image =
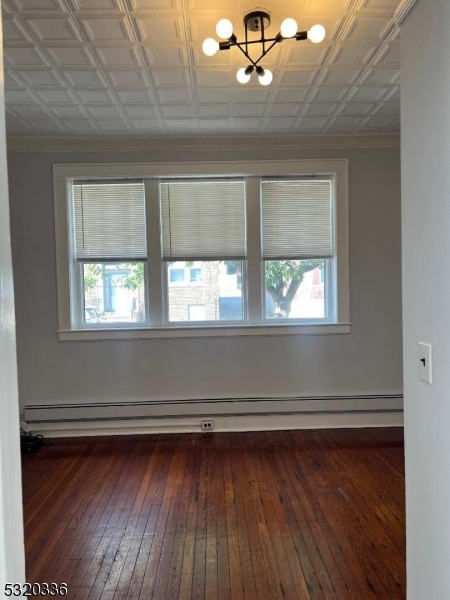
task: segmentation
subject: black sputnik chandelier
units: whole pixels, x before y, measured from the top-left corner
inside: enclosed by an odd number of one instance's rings
[[[259,82],[263,85],[269,85],[273,78],[272,72],[262,67],[259,63],[270,51],[273,47],[287,39],[294,39],[298,41],[309,40],[315,43],[321,43],[325,37],[325,28],[321,25],[317,24],[307,31],[297,31],[297,22],[292,18],[287,18],[281,23],[280,32],[274,37],[270,38],[266,37],[266,31],[271,24],[270,14],[263,10],[253,10],[244,16],[245,40],[239,43],[233,31],[233,24],[227,19],[221,19],[216,26],[217,36],[227,41],[218,42],[212,38],[207,38],[202,45],[203,52],[208,56],[213,56],[219,51],[228,50],[235,45],[239,49],[250,63],[247,67],[239,69],[236,76],[238,81],[243,84],[249,81],[254,71],[258,76]],[[259,43],[261,52],[260,56],[255,60],[249,55],[249,47]],[[249,32],[261,33],[260,39],[249,39]]]

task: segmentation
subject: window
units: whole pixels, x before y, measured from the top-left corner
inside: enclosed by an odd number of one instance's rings
[[[184,264],[182,268],[178,268],[170,266],[169,271],[169,283],[184,283],[185,277],[185,269]]]
[[[296,333],[349,333],[348,212],[348,160],[338,160],[158,165],[54,165],[59,317],[60,340],[85,339],[131,339],[150,337],[229,335],[280,335]]]
[[[264,271],[266,298],[270,297],[273,302],[265,302],[265,318],[297,319],[332,320],[332,310],[330,294],[323,291],[331,288],[330,262],[333,258],[333,199],[332,178],[317,178],[311,179],[269,179],[261,181],[262,223],[262,255],[264,263]],[[314,284],[314,273],[323,273],[322,294]]]
[[[74,303],[74,320],[78,327],[103,327],[114,324],[146,323],[146,266],[147,253],[146,240],[144,182],[79,182],[72,184],[72,246],[73,250],[72,259],[76,291],[75,296],[79,301]]]
[[[202,282],[202,268],[200,267],[192,267],[194,268],[190,268],[190,282],[193,283],[195,282],[200,283]]]
[[[186,282],[183,286],[169,287],[166,300],[168,323],[181,323],[187,321],[242,321],[244,317],[242,290],[236,287],[233,299],[238,305],[234,312],[224,311],[223,306],[232,291],[222,277],[230,260],[239,263],[241,273],[246,254],[245,215],[245,181],[241,179],[202,179],[200,180],[177,180],[161,181],[160,188],[162,243],[163,260],[169,273],[170,282],[173,270],[188,270],[188,277],[182,279]],[[198,304],[204,307],[204,312],[198,312],[196,320],[191,318],[190,307]]]

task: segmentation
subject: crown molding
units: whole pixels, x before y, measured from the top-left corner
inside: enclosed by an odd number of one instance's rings
[[[397,8],[393,18],[394,22],[399,28],[403,22],[418,0],[402,0]]]
[[[396,134],[344,135],[257,137],[216,137],[164,138],[160,137],[152,138],[89,138],[59,137],[55,138],[19,137],[8,137],[7,142],[7,148],[9,152],[93,152],[120,151],[142,152],[172,150],[235,150],[236,148],[250,150],[287,149],[354,148],[369,147],[400,147],[400,135]]]

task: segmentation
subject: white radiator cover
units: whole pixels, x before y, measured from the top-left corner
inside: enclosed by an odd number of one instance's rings
[[[63,436],[140,433],[194,432],[200,431],[200,422],[204,419],[214,419],[214,431],[239,431],[317,428],[403,426],[403,396],[399,394],[384,395],[307,397],[188,399],[114,402],[110,403],[31,405],[25,407],[25,424],[31,431],[54,437]]]

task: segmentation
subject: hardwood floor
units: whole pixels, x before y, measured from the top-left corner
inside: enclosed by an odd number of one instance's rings
[[[402,429],[371,429],[363,430],[339,430],[111,437],[54,440],[54,446],[23,458],[24,512],[28,582],[68,583],[69,600],[168,599],[270,600],[275,599],[334,600],[400,600],[406,598],[403,433]]]

